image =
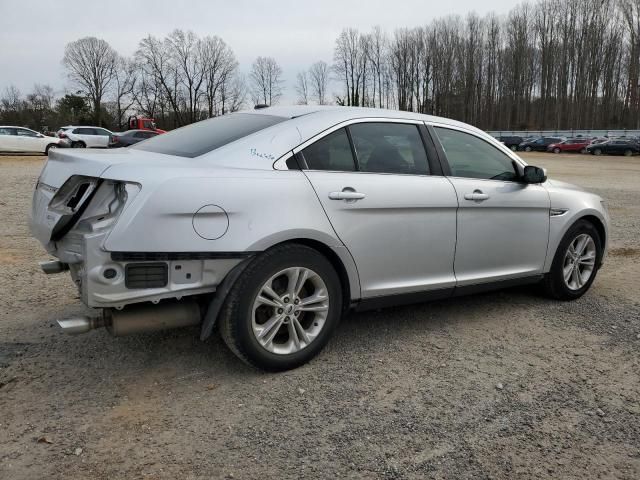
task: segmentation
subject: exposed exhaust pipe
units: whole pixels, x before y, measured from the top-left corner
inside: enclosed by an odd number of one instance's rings
[[[122,310],[110,309],[104,309],[101,317],[94,318],[86,317],[79,317],[57,321],[65,333],[76,335],[88,332],[94,329],[104,327],[115,337],[138,333],[155,331],[190,326],[199,324],[201,320],[201,314],[199,306],[194,300],[184,300],[182,301],[168,302],[155,305],[142,304],[132,306]]]

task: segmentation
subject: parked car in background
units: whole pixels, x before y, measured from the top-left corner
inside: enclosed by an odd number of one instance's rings
[[[136,116],[131,116],[128,120],[128,129],[133,130],[146,130],[153,131],[159,133],[166,133],[166,130],[158,129],[154,120],[155,119]]]
[[[28,128],[12,126],[0,126],[0,152],[42,153],[48,155],[50,150],[59,146],[63,140],[59,138],[46,136]]]
[[[539,137],[533,140],[524,141],[518,145],[518,150],[529,152],[534,151],[538,151],[545,152],[550,144],[559,143],[564,140],[563,138],[557,137]]]
[[[65,126],[58,130],[58,136],[61,138],[67,139],[72,148],[107,148],[112,132],[102,127],[80,126]]]
[[[126,147],[147,139],[157,136],[159,132],[147,130],[130,130],[120,133],[116,133],[112,134],[111,139],[108,144],[109,148],[115,148]]]
[[[610,140],[596,144],[591,144],[586,148],[587,152],[596,155],[620,155],[631,156],[640,153],[640,145],[636,142],[628,140],[620,140],[612,139]]]
[[[525,139],[519,136],[500,136],[499,138],[498,136],[498,141],[502,142],[504,144],[513,151],[516,151],[518,147]]]
[[[217,329],[232,352],[248,363],[269,370],[293,369],[314,357],[328,341],[343,314],[350,308],[364,309],[460,295],[505,286],[542,283],[549,297],[566,300],[577,299],[590,288],[606,251],[609,217],[601,197],[547,178],[543,169],[526,164],[518,155],[483,131],[461,122],[403,111],[341,107],[296,106],[267,108],[224,115],[189,125],[121,150],[97,155],[70,149],[58,149],[45,165],[34,192],[31,227],[34,235],[56,260],[41,264],[46,273],[70,272],[83,302],[103,312],[102,318],[78,317],[58,322],[66,332],[78,334],[103,326],[116,335],[198,324],[204,341]]]
[[[557,143],[553,143],[547,146],[547,151],[552,152],[558,154],[564,152],[574,152],[587,153],[586,148],[588,146],[591,144],[591,139],[587,138],[572,138]]]

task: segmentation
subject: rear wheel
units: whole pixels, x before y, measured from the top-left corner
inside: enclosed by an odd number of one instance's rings
[[[523,149],[527,152],[531,152],[532,151],[532,147],[528,146],[527,146]]]
[[[624,155],[627,156],[631,156],[633,155],[633,151],[629,149],[627,149],[624,151]]]
[[[581,149],[580,152],[581,154],[585,154],[588,153],[587,149],[585,148]]]
[[[50,150],[53,149],[57,148],[57,144],[53,143],[48,145],[47,144],[45,151],[45,155],[48,155]]]
[[[602,154],[602,150],[598,148],[597,148],[593,150],[593,154],[599,156]]]
[[[556,147],[556,148],[553,149],[553,151],[556,155],[557,154],[561,153],[561,150],[560,149]]]
[[[219,317],[219,329],[224,342],[239,358],[256,367],[272,371],[280,371],[298,367],[317,355],[327,342],[339,321],[342,310],[342,297],[340,280],[331,263],[317,251],[305,246],[292,244],[276,247],[258,256],[243,272],[230,291]]]
[[[513,145],[509,148],[513,151],[517,151],[517,147],[518,149],[517,145]]]
[[[567,232],[560,243],[556,252],[551,269],[543,281],[546,294],[553,298],[564,300],[572,300],[580,297],[588,290],[594,280],[602,258],[602,249],[601,240],[597,230],[593,224],[585,220],[579,220]]]

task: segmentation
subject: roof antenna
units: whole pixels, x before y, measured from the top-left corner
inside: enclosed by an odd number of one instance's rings
[[[265,108],[267,108],[270,106],[267,104],[259,104],[255,105],[254,109],[257,110]]]

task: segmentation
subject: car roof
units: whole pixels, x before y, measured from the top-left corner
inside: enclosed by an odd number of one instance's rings
[[[294,120],[296,126],[302,138],[308,138],[321,131],[332,125],[346,121],[361,118],[373,118],[407,120],[430,122],[459,127],[473,131],[482,136],[488,137],[487,133],[469,124],[446,118],[413,112],[363,107],[300,105],[294,106],[277,106],[262,108],[255,110],[245,110],[237,113],[277,116]]]

